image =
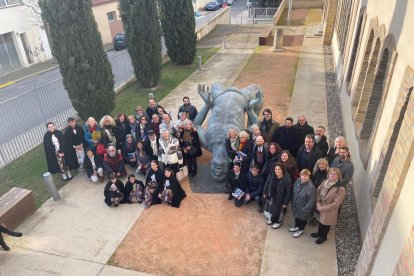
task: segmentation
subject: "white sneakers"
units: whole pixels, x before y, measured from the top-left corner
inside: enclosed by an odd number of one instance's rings
[[[299,230],[299,227],[291,227],[290,229],[289,227],[289,232],[295,232]]]
[[[292,236],[295,238],[296,238],[300,237],[303,233],[303,230],[299,230],[295,232],[295,234],[294,232]]]
[[[283,223],[274,223],[272,226],[273,229],[277,229],[283,225]]]

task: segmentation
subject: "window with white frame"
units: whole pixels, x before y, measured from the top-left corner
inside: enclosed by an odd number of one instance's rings
[[[116,21],[116,15],[115,11],[113,11],[108,13],[107,12],[107,17],[109,22]]]

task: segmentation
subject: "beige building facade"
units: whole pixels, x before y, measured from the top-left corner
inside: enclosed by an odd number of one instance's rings
[[[414,203],[414,129],[414,31],[414,22],[410,20],[414,15],[414,0],[381,1],[371,0],[327,0],[325,8],[327,12],[325,24],[324,43],[332,49],[346,138],[355,167],[353,186],[357,207],[363,244],[356,270],[356,275],[414,275],[414,215],[412,211]]]
[[[92,10],[96,20],[98,27],[98,29],[101,35],[103,44],[111,44],[116,34],[124,31],[122,22],[121,17],[119,11],[119,0],[92,0]]]

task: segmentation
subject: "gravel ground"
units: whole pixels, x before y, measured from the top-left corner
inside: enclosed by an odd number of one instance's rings
[[[338,275],[353,275],[354,273],[361,249],[361,238],[359,230],[359,224],[352,184],[346,187],[346,196],[341,208],[338,221],[336,228],[336,244],[338,271]],[[341,108],[339,103],[338,92],[335,74],[332,62],[332,55],[330,46],[324,46],[325,61],[326,83],[326,91],[328,115],[328,122],[330,138],[334,138],[343,134],[343,125]],[[332,143],[334,139],[330,139]]]

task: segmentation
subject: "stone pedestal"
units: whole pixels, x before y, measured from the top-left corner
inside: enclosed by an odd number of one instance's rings
[[[283,29],[279,28],[277,28],[276,30],[275,28],[274,36],[273,51],[282,51],[284,50],[282,46],[283,42]]]

